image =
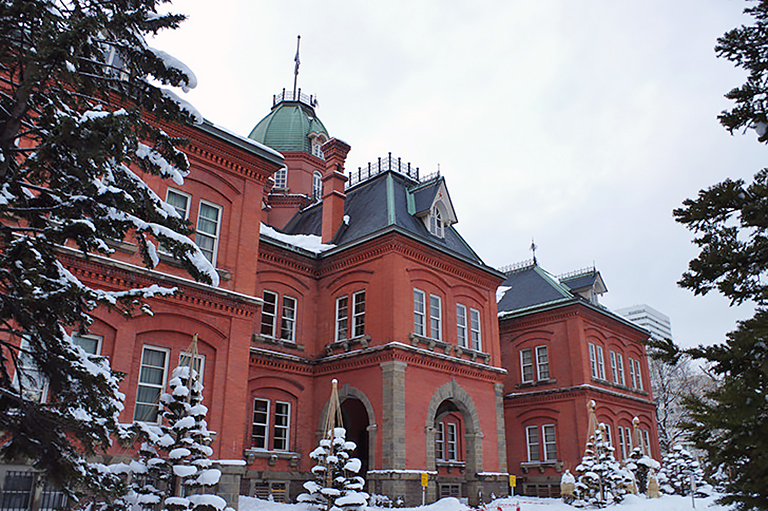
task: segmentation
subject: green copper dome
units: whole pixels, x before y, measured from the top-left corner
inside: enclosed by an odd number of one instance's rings
[[[249,138],[278,151],[304,151],[312,154],[312,146],[311,139],[318,135],[324,141],[329,139],[328,133],[322,122],[316,116],[312,104],[316,104],[313,98],[299,94],[299,101],[287,100],[285,94],[276,96],[276,103],[269,114],[258,123],[250,133]],[[293,96],[289,91],[288,96]]]

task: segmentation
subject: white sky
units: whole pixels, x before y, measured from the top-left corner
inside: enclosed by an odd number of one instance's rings
[[[190,16],[180,29],[162,35],[153,44],[181,59],[196,72],[199,87],[185,96],[210,120],[244,136],[270,111],[273,93],[292,88],[296,35],[302,35],[299,87],[321,101],[317,112],[330,134],[352,144],[346,169],[354,169],[390,152],[430,173],[441,167],[459,218],[457,228],[487,264],[497,267],[530,258],[531,237],[535,238],[539,264],[555,275],[595,264],[609,287],[601,302],[613,309],[644,302],[671,317],[675,340],[686,346],[720,341],[751,309],[731,309],[721,296],[695,297],[675,284],[696,252],[690,232],[672,220],[672,210],[688,197],[726,177],[749,178],[761,168],[765,149],[752,133],[728,135],[715,116],[730,104],[722,95],[741,83],[745,74],[714,54],[715,40],[727,30],[749,20],[740,13],[747,2],[731,0],[495,0],[391,0],[387,3],[351,1],[178,0],[172,9]]]

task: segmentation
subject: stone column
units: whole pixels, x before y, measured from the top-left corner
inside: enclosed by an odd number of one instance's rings
[[[499,465],[497,471],[500,472],[507,472],[508,468],[507,463],[506,440],[504,414],[503,383],[495,383],[494,386],[495,391],[496,407],[497,439]]]
[[[407,363],[399,361],[388,361],[380,364],[382,371],[382,470],[392,470],[405,469],[405,447],[406,443],[405,434],[405,371]]]

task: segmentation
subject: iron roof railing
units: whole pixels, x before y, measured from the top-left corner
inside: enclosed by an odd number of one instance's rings
[[[420,182],[419,175],[419,167],[412,167],[410,162],[404,164],[401,158],[393,158],[391,152],[385,157],[379,157],[375,163],[368,162],[367,167],[358,167],[357,171],[349,171],[349,180],[347,183],[347,188],[351,187],[361,182],[366,181],[371,178],[384,172],[393,171],[403,175],[417,182]]]
[[[273,107],[278,104],[285,101],[287,102],[294,101],[302,103],[314,108],[317,107],[318,103],[317,98],[313,95],[301,94],[301,88],[299,88],[297,92],[291,91],[287,91],[284,87],[281,93],[273,95]]]

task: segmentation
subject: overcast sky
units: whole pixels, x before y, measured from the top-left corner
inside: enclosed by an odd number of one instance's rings
[[[530,258],[531,238],[535,238],[539,264],[555,275],[595,264],[609,288],[601,303],[614,309],[644,302],[671,317],[674,339],[684,346],[717,342],[752,310],[730,308],[727,300],[716,295],[697,297],[675,284],[697,252],[690,233],[672,220],[672,211],[686,198],[725,178],[749,178],[764,166],[764,149],[752,132],[732,136],[720,126],[715,116],[730,104],[722,95],[742,82],[745,74],[714,54],[715,40],[727,30],[750,20],[741,14],[746,2],[731,0],[496,0],[416,0],[381,2],[347,1],[177,0],[172,9],[190,16],[177,31],[168,32],[152,43],[190,65],[200,84],[186,96],[210,121],[245,136],[270,109],[273,94],[292,87],[296,36],[301,34],[300,88],[320,98],[317,112],[330,134],[352,145],[346,169],[355,169],[390,152],[426,172],[442,169],[459,219],[458,230],[488,265],[498,267]]]

